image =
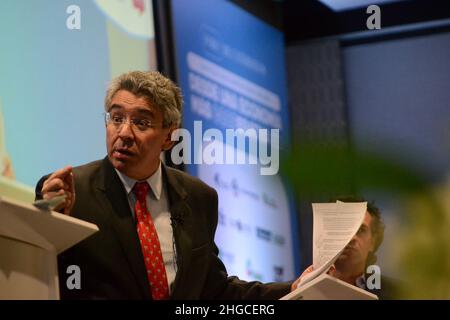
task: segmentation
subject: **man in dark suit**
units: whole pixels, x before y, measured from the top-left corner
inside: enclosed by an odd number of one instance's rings
[[[41,179],[36,186],[36,197],[46,199],[65,194],[67,199],[56,209],[64,213],[96,224],[101,231],[58,256],[61,298],[104,299],[242,299],[277,299],[291,291],[291,283],[278,283],[266,284],[242,281],[235,277],[228,277],[225,267],[219,258],[214,239],[218,216],[218,199],[216,191],[197,179],[177,170],[164,166],[160,160],[160,153],[172,147],[171,133],[181,124],[182,101],[180,89],[172,82],[157,72],[136,72],[125,73],[113,80],[109,88],[105,99],[107,147],[107,158],[78,167],[67,167]],[[81,289],[69,289],[66,284],[66,270],[69,265],[78,265],[81,270]]]

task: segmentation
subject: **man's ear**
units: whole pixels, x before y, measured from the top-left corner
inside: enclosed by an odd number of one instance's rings
[[[177,129],[177,127],[173,125],[174,126],[169,127],[168,131],[166,135],[164,143],[162,145],[162,151],[166,151],[170,149],[174,145],[176,141],[172,141],[171,137],[173,132]]]

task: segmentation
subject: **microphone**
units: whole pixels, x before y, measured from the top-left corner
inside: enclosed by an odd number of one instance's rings
[[[171,223],[173,228],[175,228],[179,225],[182,225],[183,223],[183,219],[179,216],[171,216]]]

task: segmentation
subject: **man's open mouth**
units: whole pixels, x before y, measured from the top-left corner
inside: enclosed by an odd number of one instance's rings
[[[126,149],[114,149],[113,154],[116,157],[121,158],[125,157],[129,157],[133,156],[133,153]]]

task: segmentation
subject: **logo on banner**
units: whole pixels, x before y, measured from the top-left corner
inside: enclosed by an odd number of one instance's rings
[[[221,247],[219,250],[219,257],[223,262],[228,267],[235,263],[235,258],[234,254],[231,253],[223,250]]]
[[[272,238],[272,234],[271,231],[264,229],[258,227],[256,230],[257,236],[259,238],[266,241],[271,242]]]
[[[234,228],[238,231],[244,233],[251,234],[251,229],[250,225],[244,223],[238,219],[229,219],[229,222],[230,226]]]
[[[264,193],[263,192],[262,199],[264,204],[272,208],[278,208],[278,206],[275,198],[270,197],[268,194]]]
[[[253,269],[251,260],[249,259],[247,259],[246,266],[246,270],[247,276],[254,280],[263,281],[263,274],[260,272],[254,269]]]
[[[226,216],[221,208],[219,208],[218,211],[218,221],[219,225],[226,226],[227,224],[226,220]]]
[[[256,229],[256,234],[258,238],[268,242],[270,242],[280,246],[284,245],[286,241],[284,236],[277,234],[275,234],[269,230],[258,227]]]
[[[279,282],[284,281],[284,267],[275,265],[273,267],[274,276],[274,280],[272,281]]]

